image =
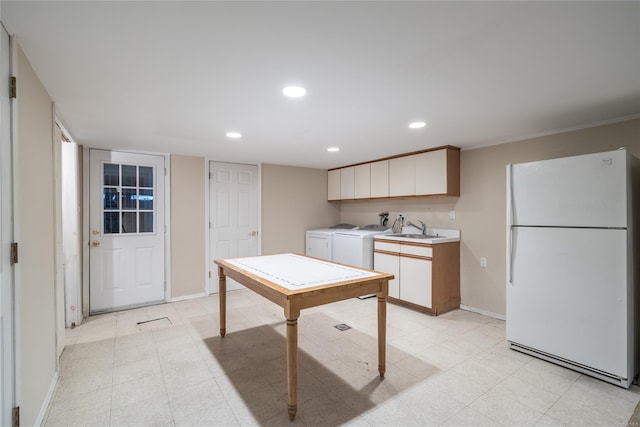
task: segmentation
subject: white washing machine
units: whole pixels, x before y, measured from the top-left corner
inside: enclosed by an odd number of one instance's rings
[[[392,229],[385,226],[369,225],[362,229],[350,230],[339,230],[334,233],[333,238],[333,261],[362,268],[373,269],[373,237],[377,235],[393,233]]]
[[[345,230],[357,229],[358,227],[352,224],[337,224],[336,226],[328,228],[314,229],[306,231],[306,246],[305,255],[332,261],[332,238],[335,232]]]

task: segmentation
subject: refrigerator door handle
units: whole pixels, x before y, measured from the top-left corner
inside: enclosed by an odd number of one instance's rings
[[[509,225],[507,234],[507,279],[508,285],[513,285],[513,268],[514,252],[513,254],[514,246],[514,238],[515,228],[513,225]]]
[[[513,263],[513,248],[514,218],[513,193],[513,164],[508,164],[506,168],[506,204],[507,210],[506,214],[507,224],[507,237],[506,235],[507,257],[506,263],[507,271],[507,281],[508,285],[513,285],[512,275]]]

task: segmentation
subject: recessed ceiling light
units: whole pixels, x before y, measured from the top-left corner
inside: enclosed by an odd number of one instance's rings
[[[327,148],[327,151],[330,152],[336,152],[340,151],[340,148],[336,147],[331,147]]]
[[[417,129],[422,128],[426,126],[426,122],[422,121],[417,121],[409,124],[409,128],[413,129]]]
[[[226,132],[225,136],[226,135],[229,139],[230,138],[238,139],[242,137],[242,134],[238,132],[229,131],[231,132]]]
[[[284,88],[283,89],[283,94],[286,96],[296,98],[304,96],[306,93],[306,89],[302,87],[298,86],[288,86]]]

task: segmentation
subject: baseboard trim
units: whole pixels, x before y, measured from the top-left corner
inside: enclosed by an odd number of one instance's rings
[[[481,309],[474,307],[469,306],[462,304],[460,304],[460,309],[480,314],[501,320],[506,320],[506,316]]]
[[[203,293],[188,295],[172,298],[171,298],[169,302],[175,302],[188,300],[200,298],[208,296],[207,293],[203,292]]]
[[[37,418],[35,422],[34,421],[34,426],[44,425],[44,422],[48,413],[49,407],[53,397],[59,376],[58,372],[55,372],[51,383],[48,391],[41,407]]]

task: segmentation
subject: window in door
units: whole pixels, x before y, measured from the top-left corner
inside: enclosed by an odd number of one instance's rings
[[[129,164],[103,163],[103,234],[153,234],[155,229],[154,200],[154,168],[150,166],[133,165]]]

